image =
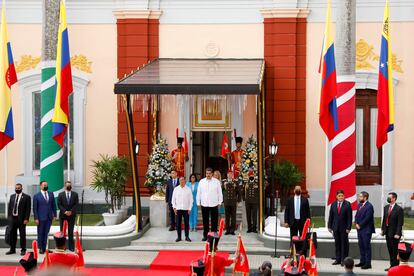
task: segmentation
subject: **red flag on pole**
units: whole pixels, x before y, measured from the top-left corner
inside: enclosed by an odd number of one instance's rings
[[[316,253],[314,245],[313,240],[311,237],[309,240],[310,246],[309,259],[312,265],[308,272],[308,275],[311,276],[318,276],[317,266],[316,259]]]
[[[77,231],[75,232],[76,240],[76,252],[78,256],[78,260],[76,266],[78,268],[84,267],[84,259],[82,246],[80,242],[79,236],[79,232]]]
[[[225,159],[227,159],[227,154],[231,154],[228,141],[228,137],[226,133],[224,133],[222,142],[221,151],[221,156]]]
[[[236,272],[240,272],[244,274],[245,275],[250,272],[249,265],[247,256],[242,240],[240,235],[239,237],[239,243],[238,250],[236,253],[236,258],[234,267],[233,271]]]
[[[183,147],[185,155],[187,155],[189,150],[188,142],[186,132],[184,132],[184,142]]]

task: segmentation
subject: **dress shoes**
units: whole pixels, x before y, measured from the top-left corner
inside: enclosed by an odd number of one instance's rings
[[[231,233],[227,231],[223,234],[225,235],[229,235]]]
[[[235,232],[234,231],[229,234],[234,235],[235,235]]]
[[[187,237],[184,239],[188,242],[191,242],[191,239],[188,237]]]
[[[250,229],[246,231],[248,232],[246,233],[251,233],[253,231]]]
[[[362,265],[361,269],[366,270],[367,269],[371,269],[372,267],[373,266],[367,264],[363,266]]]
[[[14,250],[10,250],[5,253],[7,255],[11,255],[16,253],[16,251]]]
[[[385,268],[384,271],[389,271],[390,268]]]
[[[26,250],[21,250],[20,255],[23,256],[26,254]]]
[[[176,230],[174,226],[173,228],[172,225],[169,229],[169,231],[175,231]]]
[[[362,267],[366,264],[362,263],[359,263],[354,266],[356,267]]]
[[[338,265],[342,263],[335,260],[332,264],[333,265]]]
[[[181,241],[181,238],[178,238],[174,241],[178,242]]]
[[[202,241],[207,241],[207,239],[208,238],[204,237],[203,236]]]
[[[40,250],[39,249],[39,254],[44,254],[45,252],[46,251]]]

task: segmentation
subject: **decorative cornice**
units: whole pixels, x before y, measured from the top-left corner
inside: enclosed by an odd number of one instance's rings
[[[16,68],[16,73],[20,73],[34,69],[36,69],[40,63],[41,59],[40,55],[39,57],[34,57],[30,55],[22,55],[20,59],[20,61],[15,62]],[[75,55],[71,57],[71,62],[72,68],[75,68],[80,71],[87,73],[92,73],[91,66],[92,66],[92,62],[88,60],[88,59],[85,55],[81,54],[77,55]],[[56,64],[52,62],[53,66]]]
[[[294,8],[272,8],[268,9],[264,9],[260,10],[261,13],[264,18],[307,18],[310,12],[310,10],[308,9]]]
[[[115,10],[113,13],[117,20],[118,19],[159,19],[163,11],[159,10],[135,10],[129,9],[127,10]]]

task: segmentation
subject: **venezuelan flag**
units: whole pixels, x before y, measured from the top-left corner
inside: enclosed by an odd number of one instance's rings
[[[331,18],[331,5],[330,0],[328,0],[323,47],[321,58],[320,70],[321,76],[321,90],[319,112],[319,122],[329,141],[333,139],[338,128],[337,101],[336,103],[337,95],[336,68],[335,63],[334,42],[331,31],[332,27]]]
[[[394,106],[392,76],[392,56],[390,38],[390,24],[388,0],[387,0],[385,5],[383,22],[379,68],[378,88],[377,97],[378,116],[377,125],[377,132],[376,144],[379,149],[388,139],[388,133],[394,129]]]
[[[60,22],[58,32],[57,59],[56,57],[56,82],[55,105],[52,119],[53,127],[53,138],[62,148],[64,143],[64,139],[69,121],[69,97],[73,90],[72,78],[69,47],[68,32],[67,28],[65,7],[63,1],[60,2]]]
[[[17,77],[14,65],[11,47],[8,37],[5,13],[5,4],[3,1],[2,8],[1,20],[0,41],[1,45],[0,46],[0,116],[0,150],[2,149],[10,142],[14,139],[14,134],[12,113],[11,90],[12,85],[17,82]]]

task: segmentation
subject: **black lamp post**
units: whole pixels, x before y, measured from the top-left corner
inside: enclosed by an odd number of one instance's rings
[[[271,158],[271,198],[270,213],[271,215],[275,214],[275,239],[274,252],[271,256],[275,258],[279,257],[277,254],[277,220],[278,198],[278,191],[276,191],[275,182],[274,168],[275,158],[276,155],[278,150],[278,145],[273,137],[273,140],[271,144],[269,144],[269,155]],[[276,200],[276,210],[275,207],[275,198]]]

